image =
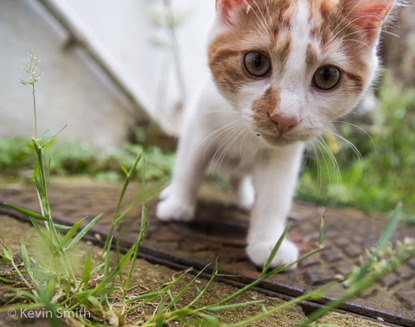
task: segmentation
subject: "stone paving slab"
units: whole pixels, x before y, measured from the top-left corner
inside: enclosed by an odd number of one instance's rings
[[[191,266],[200,269],[219,258],[220,272],[241,275],[237,283],[248,283],[259,276],[259,272],[249,261],[245,253],[245,240],[248,224],[248,214],[231,205],[201,200],[195,220],[189,224],[175,223],[162,223],[154,218],[156,200],[147,204],[150,226],[141,249],[143,256],[147,256],[158,262],[178,267]],[[290,297],[298,296],[309,290],[350,272],[360,261],[360,256],[368,249],[375,245],[386,223],[384,219],[374,217],[353,209],[327,209],[325,231],[324,250],[302,262],[296,270],[274,276],[259,286],[265,291],[273,292]],[[403,326],[415,326],[415,257],[394,273],[386,277],[374,287],[343,306],[344,310]],[[108,231],[121,187],[120,185],[104,185],[98,184],[86,186],[53,186],[49,188],[49,195],[54,217],[62,223],[72,223],[86,216],[91,218],[102,212],[104,217],[93,231],[100,239]],[[304,252],[317,245],[320,224],[320,220],[326,209],[303,203],[296,203],[293,208],[291,216],[293,223],[289,237],[298,244]],[[33,187],[17,186],[0,187],[0,202],[7,201],[38,211],[37,198]],[[140,205],[138,203],[124,221],[124,225],[117,229],[117,237],[127,245],[135,242],[139,232]],[[415,226],[400,226],[394,236],[394,241],[415,236]],[[322,302],[326,301],[342,292],[344,287],[340,284],[330,290],[330,294]],[[0,205],[0,212],[14,214],[7,208]],[[135,198],[136,187],[128,194],[130,199]]]

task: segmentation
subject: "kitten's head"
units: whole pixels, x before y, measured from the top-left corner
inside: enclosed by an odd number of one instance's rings
[[[251,127],[253,132],[260,135],[271,145],[281,145],[308,140],[320,134],[331,121],[349,112],[354,108],[373,79],[377,65],[376,48],[382,23],[394,4],[394,0],[217,0],[217,18],[212,30],[208,51],[210,67],[214,81],[220,91],[234,106]]]

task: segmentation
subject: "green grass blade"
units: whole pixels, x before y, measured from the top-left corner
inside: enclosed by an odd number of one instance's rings
[[[59,244],[57,248],[58,251],[64,247],[71,239],[73,237],[80,227],[84,220],[85,219],[83,219],[79,221],[74,225],[72,226],[70,230],[66,233],[64,237]]]
[[[0,260],[2,260],[2,261],[7,263],[10,264],[11,262],[11,260],[5,256],[1,254],[0,255]]]
[[[64,230],[68,230],[72,227],[70,226],[60,224],[54,223],[54,225],[56,229]]]
[[[164,309],[164,305],[165,299],[164,301],[164,296],[162,296],[156,312],[156,327],[163,327],[164,323],[165,320],[163,316]]]
[[[193,268],[189,268],[181,275],[173,281],[167,285],[159,291],[145,294],[137,297],[130,298],[127,302],[133,302],[137,300],[143,299],[143,297],[147,297],[149,294],[153,294],[155,295],[159,293],[162,294],[167,292],[167,290],[171,289],[174,285],[190,272]],[[159,297],[158,295],[157,297]]]
[[[88,285],[91,274],[91,255],[90,251],[88,251],[84,267],[83,278],[84,290],[88,289]]]
[[[218,259],[216,259],[214,271],[212,273],[211,277],[206,285],[202,291],[199,290],[199,294],[184,308],[188,308],[192,306],[204,295],[211,285],[215,279],[218,275]]]
[[[115,221],[115,225],[117,225],[121,223],[122,221],[130,211],[131,210],[131,206],[130,206],[124,210],[118,217]]]
[[[40,144],[39,144],[41,149],[42,148],[43,148],[52,141],[57,138],[58,135],[65,129],[66,129],[67,125],[64,125],[60,130],[45,141],[44,143]]]
[[[129,176],[129,173],[123,162],[120,162],[120,166],[125,175],[125,176]]]
[[[94,289],[81,293],[81,295],[77,294],[74,296],[77,298],[78,302],[72,305],[68,310],[72,310],[83,303],[84,303],[87,298],[97,293],[102,289],[106,288],[106,285],[116,277],[120,270],[122,270],[129,261],[134,251],[135,247],[135,245],[133,245],[130,249],[125,255],[115,269],[97,285]]]
[[[90,274],[92,276],[96,273],[103,267],[104,267],[105,263],[102,263],[98,265],[94,268],[92,270]]]
[[[261,276],[264,276],[267,272],[279,249],[284,239],[285,239],[289,229],[290,228],[292,223],[289,223],[275,245],[266,263],[265,264],[261,273]]]
[[[23,261],[26,271],[32,280],[33,280],[32,268],[31,265],[26,246],[23,240],[21,242],[21,249]]]
[[[113,237],[111,237],[109,243],[108,242],[108,247],[106,253],[104,269],[104,279],[108,277],[109,275],[111,260],[111,247],[113,239]]]
[[[179,293],[171,302],[167,305],[166,310],[168,310],[178,302],[183,296],[186,293],[190,286],[194,284],[197,279],[210,264],[208,264],[188,283]]]
[[[69,244],[66,248],[67,249],[69,249],[80,241],[97,222],[98,220],[102,218],[103,214],[101,212],[101,214],[97,216],[82,229]]]
[[[324,232],[325,222],[325,214],[324,214],[321,220],[321,223],[319,235],[319,246],[322,247],[323,245]]]
[[[265,301],[258,300],[256,301],[252,301],[240,303],[231,304],[227,305],[223,305],[210,307],[206,310],[208,311],[215,312],[220,311],[233,309],[242,307],[257,304],[262,303]]]
[[[51,242],[49,238],[47,236],[41,229],[41,228],[35,219],[31,218],[30,217],[33,226],[38,234],[46,244],[50,244]]]
[[[13,261],[13,255],[9,248],[1,241],[1,240],[0,238],[0,243],[1,243],[3,247],[3,251],[5,258],[6,258],[11,261]]]
[[[384,230],[378,242],[373,255],[377,255],[382,249],[384,249],[387,244],[392,236],[392,235],[396,229],[401,217],[403,209],[403,207],[402,203],[399,203],[392,214],[385,229]]]
[[[4,202],[3,204],[7,206],[12,209],[21,213],[37,220],[46,221],[48,221],[48,218],[43,216],[42,215],[15,205],[8,203]]]
[[[365,264],[361,268],[357,274],[352,278],[351,283],[353,283],[364,277],[369,269],[372,263],[375,258],[379,253],[379,252],[383,250],[392,236],[398,224],[401,217],[402,211],[402,203],[399,203],[390,218],[387,225],[381,235],[379,239],[375,249],[372,254],[370,258],[366,260]]]

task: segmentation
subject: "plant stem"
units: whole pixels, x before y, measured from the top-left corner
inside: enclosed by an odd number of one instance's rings
[[[35,94],[35,83],[33,83],[32,86],[32,95],[33,101],[34,117],[35,133],[35,137],[37,140],[38,136],[37,119],[36,99]]]

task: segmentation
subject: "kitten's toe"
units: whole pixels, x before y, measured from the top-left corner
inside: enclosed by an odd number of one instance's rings
[[[249,258],[255,265],[262,268],[267,261],[276,243],[264,242],[253,242],[248,245],[246,250]],[[291,264],[297,260],[299,255],[299,251],[295,244],[287,240],[284,240],[281,245],[271,264],[272,268],[279,266],[283,264],[286,265]],[[295,268],[298,265],[293,265],[291,269]]]
[[[157,206],[156,214],[158,218],[163,221],[190,221],[193,217],[195,209],[194,205],[187,204],[175,198],[170,197],[161,201]]]

